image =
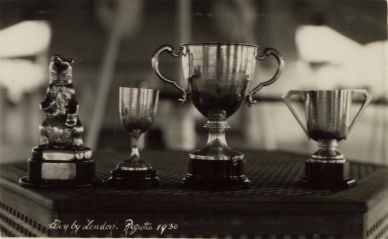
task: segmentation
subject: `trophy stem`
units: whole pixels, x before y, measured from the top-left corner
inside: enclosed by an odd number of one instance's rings
[[[130,146],[131,150],[130,154],[129,159],[136,160],[138,160],[140,158],[139,145],[139,140],[141,133],[137,132],[130,133]]]
[[[230,128],[225,118],[218,118],[212,119],[207,121],[204,126],[208,131],[208,137],[207,144],[201,149],[193,153],[190,153],[189,156],[190,159],[210,160],[229,160],[235,162],[238,160],[244,160],[244,155],[230,148],[227,143],[225,134],[226,130]]]
[[[322,161],[323,162],[329,162],[333,163],[335,162],[340,163],[344,163],[345,161],[344,155],[337,151],[337,148],[338,144],[337,140],[333,139],[328,140],[324,139],[325,140],[319,140],[318,143],[318,151],[317,151],[310,157],[310,161],[318,162]]]
[[[335,140],[322,140],[318,141],[318,148],[322,149],[326,149],[331,151],[335,151],[338,145],[337,141]]]
[[[218,145],[223,146],[221,145],[227,146],[227,144],[225,134],[226,130],[230,128],[226,120],[222,120],[216,121],[209,120],[205,123],[204,128],[208,129],[208,137],[207,144],[216,146]]]
[[[129,159],[137,161],[140,157],[139,148],[135,147],[132,147],[131,150],[130,154]]]

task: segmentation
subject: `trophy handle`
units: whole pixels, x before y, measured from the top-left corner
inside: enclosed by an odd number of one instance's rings
[[[290,99],[292,95],[306,95],[306,92],[304,91],[295,90],[291,90],[286,93],[286,94],[282,96],[282,98],[286,105],[289,109],[293,115],[296,119],[298,123],[299,123],[303,130],[310,139],[310,137],[308,133],[307,127],[303,124],[302,120],[301,120],[292,106]]]
[[[282,71],[284,66],[284,62],[283,58],[279,52],[276,49],[272,48],[265,48],[262,55],[257,55],[256,58],[258,60],[262,60],[266,59],[266,57],[270,55],[274,56],[278,64],[278,66],[277,70],[274,75],[270,80],[264,82],[260,82],[256,87],[249,91],[248,96],[248,100],[249,106],[257,102],[254,98],[253,100],[253,95],[262,88],[262,87],[267,86],[275,82],[279,77]]]
[[[365,97],[365,101],[362,104],[359,111],[357,113],[351,123],[348,129],[349,133],[352,128],[354,124],[358,119],[361,115],[361,114],[365,109],[366,107],[370,102],[372,98],[370,94],[365,90],[363,89],[359,89],[361,90],[352,90],[352,93],[360,94],[364,96]]]
[[[163,45],[157,49],[152,58],[152,66],[158,77],[165,82],[172,85],[176,88],[182,93],[182,97],[177,100],[181,101],[183,104],[187,99],[187,91],[175,81],[169,79],[163,76],[159,70],[159,55],[164,52],[166,51],[168,53],[172,56],[177,58],[182,56],[183,55],[182,48],[179,49],[179,52],[175,53],[170,45]]]

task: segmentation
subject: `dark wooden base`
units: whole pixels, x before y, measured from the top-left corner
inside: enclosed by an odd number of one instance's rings
[[[159,179],[156,171],[152,169],[143,171],[144,170],[138,171],[129,171],[118,169],[114,169],[111,173],[111,177],[106,181],[107,185],[114,188],[125,189],[136,189],[143,190],[148,189],[159,186]]]
[[[356,180],[348,176],[349,170],[348,162],[342,163],[317,162],[312,161],[305,162],[305,176],[301,179],[300,183],[310,188],[325,189],[344,189],[349,188],[355,185]]]
[[[245,160],[210,160],[190,159],[189,164],[188,171],[187,175],[183,178],[182,183],[184,187],[189,189],[206,190],[218,191],[233,190],[237,190],[248,189],[250,186],[250,182],[248,178],[244,175],[244,168]]]
[[[90,148],[79,146],[69,149],[59,149],[47,148],[47,146],[38,146],[33,149],[32,158],[28,159],[27,164],[28,165],[27,176],[20,178],[19,181],[20,185],[24,187],[35,188],[71,188],[92,186],[95,183],[99,181],[95,179],[95,164],[94,160],[90,158],[90,154],[86,159],[85,152],[92,154]],[[76,158],[76,154],[78,155],[82,154],[83,157]],[[50,153],[50,156],[45,155]]]

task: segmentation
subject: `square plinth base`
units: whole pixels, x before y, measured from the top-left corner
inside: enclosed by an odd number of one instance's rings
[[[27,176],[20,178],[19,182],[21,186],[28,187],[49,188],[86,187],[98,182],[95,179],[95,163],[93,159],[91,159],[91,152],[90,148],[84,147],[79,147],[72,149],[51,149],[43,147],[37,147],[33,149],[32,158],[28,159],[27,164]]]
[[[188,171],[187,175],[183,178],[182,183],[183,187],[190,189],[202,190],[219,191],[237,190],[248,189],[251,184],[249,180],[244,174],[244,170],[245,160],[212,160],[194,159],[190,159],[188,165]]]
[[[324,162],[320,161],[316,162],[312,161],[305,161],[305,174],[300,182],[307,187],[323,189],[345,189],[355,185],[356,180],[348,176],[349,174],[349,162],[341,163]]]

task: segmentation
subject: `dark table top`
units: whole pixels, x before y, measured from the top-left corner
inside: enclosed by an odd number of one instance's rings
[[[357,179],[356,187],[345,190],[313,190],[302,186],[297,182],[303,176],[304,161],[308,155],[276,151],[272,152],[264,151],[247,152],[246,174],[252,182],[252,188],[247,190],[214,192],[208,191],[199,191],[183,189],[180,185],[180,181],[186,170],[188,159],[186,152],[158,151],[144,151],[141,157],[150,162],[159,173],[161,185],[157,188],[145,191],[133,190],[119,190],[101,186],[75,189],[26,189],[19,186],[16,181],[26,174],[26,162],[0,165],[0,184],[2,189],[6,188],[29,198],[44,207],[59,212],[75,211],[81,213],[95,211],[112,213],[152,211],[154,213],[171,213],[175,212],[194,213],[208,212],[217,213],[245,213],[249,214],[270,212],[293,213],[302,211],[315,213],[346,212],[364,213],[381,199],[388,197],[388,171],[387,167],[355,162],[350,162],[350,174]],[[94,156],[97,164],[97,173],[100,178],[107,178],[111,169],[120,161],[128,157],[128,152],[106,151],[96,152]]]

